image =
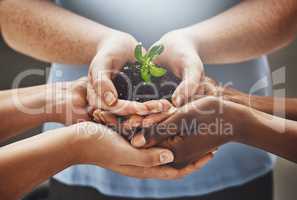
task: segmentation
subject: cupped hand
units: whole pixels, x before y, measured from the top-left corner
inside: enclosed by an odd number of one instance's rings
[[[194,43],[191,39],[183,29],[167,33],[154,45],[159,44],[164,45],[165,49],[163,53],[155,60],[155,63],[161,66],[167,67],[169,69],[178,77],[183,80],[180,84],[176,89],[172,97],[173,104],[177,107],[181,106],[188,102],[192,97],[194,95],[202,89],[198,86],[203,79],[204,75],[204,67]]]
[[[135,114],[141,115],[145,115],[149,114],[158,107],[158,104],[153,104],[149,107],[146,105],[141,103],[123,100],[118,99],[118,95],[115,87],[112,81],[112,79],[121,69],[124,65],[128,63],[132,63],[136,61],[134,55],[134,50],[138,43],[134,37],[126,33],[115,31],[109,35],[98,48],[98,53],[94,58],[91,64],[89,71],[89,78],[90,84],[88,87],[88,100],[92,107],[111,112],[120,116]]]
[[[171,149],[174,153],[176,166],[183,166],[198,159],[211,152],[220,146],[228,142],[238,140],[241,136],[242,126],[240,121],[245,120],[245,111],[244,106],[231,102],[222,100],[215,97],[206,97],[195,101],[179,109],[173,114],[160,123],[147,128],[141,133],[136,136],[132,141],[132,146],[143,147],[157,146]]]
[[[193,170],[201,167],[202,164],[210,159],[210,156],[205,158],[203,162],[195,163],[179,170],[166,166],[162,166],[162,165],[173,162],[174,158],[172,151],[162,148],[137,149],[133,147],[117,133],[102,125],[90,122],[79,123],[71,127],[75,133],[78,141],[76,144],[79,144],[75,147],[78,151],[77,160],[78,164],[93,164],[104,168],[109,169],[124,175],[144,179],[150,178],[163,179],[174,179],[183,177]]]

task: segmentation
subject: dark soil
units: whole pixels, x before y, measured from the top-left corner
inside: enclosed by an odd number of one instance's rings
[[[171,71],[167,70],[167,73],[163,76],[158,78],[152,77],[151,83],[146,83],[141,79],[140,72],[140,65],[137,63],[133,64],[128,64],[124,66],[121,72],[117,74],[113,81],[118,93],[120,99],[134,101],[143,102],[151,100],[167,99],[167,100],[171,101],[171,97],[176,88],[180,82],[180,81]]]

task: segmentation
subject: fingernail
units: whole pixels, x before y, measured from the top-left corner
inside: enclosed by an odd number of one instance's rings
[[[106,123],[106,121],[102,112],[98,112],[98,115],[100,119],[103,123]]]
[[[93,117],[96,122],[101,123],[101,119],[99,115],[100,112],[98,111],[94,111],[93,113]]]
[[[180,107],[182,105],[183,101],[183,100],[181,96],[177,96],[175,99],[175,103],[177,107]]]
[[[162,152],[160,155],[160,161],[163,165],[164,164],[170,163],[174,161],[174,157],[172,153],[170,152]]]
[[[142,136],[135,136],[132,140],[131,142],[134,147],[143,147],[146,143],[146,141],[144,137]]]
[[[116,98],[114,94],[112,92],[108,91],[109,92],[105,92],[104,95],[104,99],[105,103],[109,106],[111,106],[116,102]]]

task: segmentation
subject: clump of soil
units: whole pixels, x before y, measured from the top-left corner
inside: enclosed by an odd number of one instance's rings
[[[167,70],[167,72],[164,76],[160,77],[152,77],[149,83],[143,81],[140,75],[141,65],[138,63],[130,64],[126,64],[113,80],[113,82],[117,90],[120,99],[141,102],[145,102],[151,100],[167,99],[167,100],[171,101],[172,94],[173,94],[176,88],[179,84],[181,82],[171,71]]]

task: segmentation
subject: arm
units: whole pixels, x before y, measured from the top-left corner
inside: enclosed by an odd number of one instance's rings
[[[209,77],[205,77],[203,84],[205,91],[205,95],[222,97],[226,100],[228,100],[236,103],[241,104],[246,106],[269,114],[278,116],[283,118],[297,121],[297,99],[295,98],[276,97],[270,96],[260,96],[244,93],[238,90],[231,87],[227,87],[221,86],[215,81]]]
[[[87,78],[83,78],[76,81],[70,82],[64,82],[46,85],[4,91],[0,91],[0,140],[4,140],[46,122],[56,122],[66,124],[72,124],[84,120],[89,120],[89,117],[87,109],[86,90]]]
[[[0,174],[1,178],[0,183],[0,198],[3,199],[12,200],[20,198],[23,194],[30,191],[35,186],[39,184],[51,176],[77,162],[77,158],[75,157],[75,153],[77,142],[73,137],[73,135],[69,129],[60,129],[58,130],[50,131],[34,137],[18,142],[0,148]]]
[[[115,111],[125,103],[126,106],[123,113],[123,109],[116,114],[123,115],[139,113],[148,113],[151,111],[144,105],[140,104],[136,105],[129,101],[117,101],[118,97],[117,92],[111,80],[113,74],[117,73],[126,63],[134,61],[134,48],[138,43],[134,37],[130,35],[104,26],[100,24],[59,7],[49,0],[29,0],[25,1],[15,0],[2,0],[0,4],[0,24],[2,33],[5,40],[13,49],[25,54],[44,61],[71,64],[83,64],[90,65],[89,78],[96,95],[99,99],[88,99],[92,102],[96,102],[92,106],[102,109]]]
[[[248,107],[245,108],[246,115],[251,120],[242,123],[242,131],[239,138],[234,141],[236,141],[262,149],[297,163],[297,153],[296,149],[297,135],[297,122],[281,118],[271,115],[254,110],[251,111]]]
[[[254,95],[249,96],[246,94],[242,94],[241,92],[241,94],[235,97],[234,95],[233,97],[229,96],[229,97],[225,96],[226,98],[230,98],[231,101],[239,103],[260,111],[273,115],[292,120],[297,121],[297,99],[295,98],[289,98],[258,96],[252,96]]]
[[[156,124],[144,130],[143,134],[139,134],[132,140],[132,144],[137,147],[147,147],[155,145],[170,149],[174,152],[176,166],[182,166],[200,158],[207,153],[220,146],[229,142],[237,142],[256,147],[267,151],[288,159],[297,163],[296,143],[297,141],[297,122],[284,119],[258,111],[248,107],[232,102],[213,97],[205,97],[191,103],[182,108],[178,109],[175,113],[168,117],[159,124]],[[173,134],[177,137],[172,138]]]
[[[0,4],[0,22],[2,34],[5,40],[13,49],[33,57],[44,61],[53,62],[73,64],[89,64],[97,52],[97,48],[101,43],[110,33],[111,29],[68,11],[55,5],[54,3],[48,0],[29,0],[25,1],[15,0],[3,0]]]
[[[286,45],[293,40],[297,32],[297,2],[294,0],[246,0],[226,11],[210,19],[186,29],[186,31],[192,38],[195,44],[203,62],[207,64],[214,64],[239,62],[257,57],[282,47]]]
[[[20,89],[9,90],[0,92],[0,119],[1,123],[0,128],[0,140],[4,140],[14,136],[27,130],[36,127],[41,124],[47,121],[55,121],[53,113],[51,115],[46,113],[45,109],[46,109],[45,105],[47,104],[46,95],[46,86],[42,85],[43,86],[38,86]]]
[[[53,130],[31,138],[12,144],[0,148],[0,198],[10,200],[18,199],[26,192],[30,191],[33,187],[62,170],[74,164],[92,164],[115,171],[124,175],[144,179],[148,178],[169,179],[179,178],[186,175],[192,171],[202,167],[212,156],[210,155],[194,165],[190,165],[183,169],[177,170],[167,166],[158,166],[172,162],[173,158],[173,154],[168,150],[159,148],[153,148],[145,150],[138,150],[134,148],[128,143],[117,133],[101,125],[89,122],[85,122],[64,128]]]
[[[216,16],[195,25],[185,28],[169,32],[162,37],[157,43],[162,43],[165,47],[165,52],[156,60],[156,64],[168,67],[175,75],[183,80],[176,89],[172,97],[173,104],[178,107],[187,103],[195,93],[201,93],[199,86],[204,77],[204,69],[203,64],[213,64],[232,63],[239,62],[255,58],[274,50],[282,47],[292,41],[297,31],[297,2],[294,0],[246,0]]]

